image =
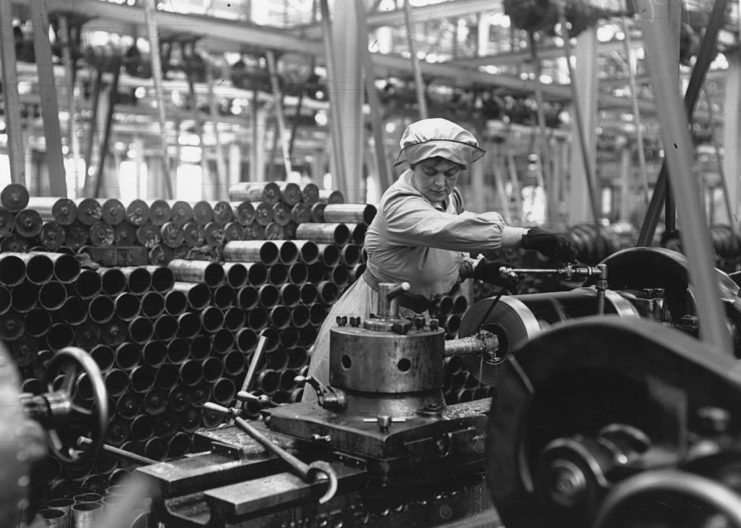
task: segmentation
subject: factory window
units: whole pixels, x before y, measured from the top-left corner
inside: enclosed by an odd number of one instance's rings
[[[177,170],[177,176],[176,199],[185,201],[196,202],[202,199],[202,173],[201,166],[196,164],[182,163]]]
[[[121,162],[119,172],[119,180],[120,198],[124,203],[128,203],[137,198],[146,198],[147,194],[147,187],[148,175],[146,163],[138,163],[132,160],[129,160]]]

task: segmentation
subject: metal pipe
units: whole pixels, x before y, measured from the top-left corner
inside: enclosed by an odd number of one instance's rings
[[[155,380],[156,372],[152,367],[146,366],[137,366],[130,371],[129,375],[131,388],[134,392],[142,394],[147,392],[155,387]]]
[[[224,242],[236,241],[240,241],[245,239],[245,229],[242,225],[235,221],[233,221],[226,224],[223,229],[224,231]]]
[[[324,210],[324,221],[328,223],[349,223],[356,224],[361,223],[370,224],[377,213],[376,207],[370,204],[327,204]]]
[[[166,315],[161,315],[154,320],[154,337],[159,340],[168,341],[174,338],[178,331],[178,321],[174,316]]]
[[[223,282],[225,275],[223,267],[217,263],[206,261],[193,261],[181,259],[174,259],[167,266],[172,270],[176,280],[186,282],[202,282],[211,287],[215,287]]]
[[[102,208],[100,202],[94,198],[82,198],[75,201],[77,208],[77,220],[87,226],[91,226],[96,222],[101,220],[102,216]]]
[[[189,357],[190,345],[186,339],[182,338],[176,338],[167,343],[167,356],[170,362],[175,363],[180,363],[184,361]]]
[[[177,327],[176,336],[180,338],[190,339],[196,336],[200,330],[200,321],[197,315],[191,312],[185,312],[177,316]]]
[[[172,291],[182,291],[186,296],[188,305],[191,309],[199,311],[207,307],[210,301],[210,290],[206,284],[199,282],[181,282],[177,281],[172,286]]]
[[[282,202],[277,202],[271,206],[273,214],[273,223],[274,223],[282,227],[288,225],[289,222],[291,222],[291,217],[292,209],[286,204]]]
[[[457,333],[459,329],[461,324],[461,320],[460,316],[451,313],[447,316],[441,322],[442,325],[448,333],[453,335]]]
[[[168,440],[167,458],[176,458],[185,455],[190,449],[192,442],[191,438],[186,434],[181,432],[177,432]]]
[[[316,301],[318,293],[315,285],[311,282],[306,282],[300,286],[300,299],[303,304],[308,305],[313,303]]]
[[[164,294],[164,311],[168,314],[174,316],[182,314],[188,308],[188,296],[181,290],[172,290]]]
[[[269,369],[265,369],[257,376],[257,385],[266,395],[271,395],[276,393],[279,387],[280,381],[280,374],[274,370]]]
[[[166,363],[161,365],[157,371],[155,378],[155,383],[158,388],[165,390],[171,389],[178,381],[178,375],[179,371],[178,366],[172,363]]]
[[[101,277],[101,288],[104,293],[113,296],[125,290],[127,282],[126,277],[120,268],[99,268],[98,271]]]
[[[307,265],[300,262],[297,262],[290,266],[288,270],[288,279],[291,283],[296,285],[300,285],[304,283],[308,280],[309,273]]]
[[[26,252],[29,250],[29,246],[28,242],[24,239],[18,236],[14,235],[10,235],[0,240],[0,250],[3,252]]]
[[[136,239],[138,244],[150,250],[161,243],[160,227],[153,224],[151,220],[149,220],[136,228]]]
[[[102,341],[105,345],[114,346],[111,344],[111,340],[106,334],[106,327],[112,323],[108,323],[105,325],[96,325],[89,321],[86,321],[74,327],[75,345],[84,350],[89,350]]]
[[[139,364],[141,357],[138,345],[132,342],[125,342],[116,347],[114,355],[115,355],[115,363],[118,368],[124,370],[129,370]]]
[[[156,226],[162,226],[171,220],[171,209],[169,204],[166,200],[158,199],[147,201],[149,209],[151,222]]]
[[[278,303],[279,297],[279,292],[276,286],[272,284],[264,284],[258,288],[259,305],[265,308],[269,308],[273,306]]]
[[[213,248],[220,248],[223,244],[225,240],[225,234],[224,227],[215,222],[209,222],[204,227],[204,237],[207,245]]]
[[[304,203],[299,202],[292,206],[290,215],[291,221],[297,225],[303,223],[311,221],[311,210],[310,206]]]
[[[55,222],[51,221],[45,221],[42,226],[39,236],[39,241],[44,248],[44,250],[55,251],[62,247],[66,239],[64,228]]]
[[[452,309],[453,313],[458,314],[456,315],[462,316],[466,311],[468,307],[468,299],[463,295],[458,295],[453,298],[453,305]]]
[[[286,352],[281,349],[277,349],[268,354],[266,358],[266,368],[269,369],[274,370],[280,374],[286,367],[288,362],[288,356]]]
[[[200,408],[187,408],[184,412],[180,414],[180,426],[183,431],[187,433],[193,433],[197,430],[201,423],[202,409]]]
[[[154,433],[153,426],[153,419],[149,416],[140,414],[131,421],[130,428],[130,437],[132,440],[141,442],[151,438]]]
[[[71,225],[77,218],[77,204],[72,200],[65,197],[30,197],[28,201],[27,207],[37,211],[43,220],[48,221],[53,221],[64,226]]]
[[[184,224],[183,231],[184,243],[189,247],[193,247],[193,248],[202,246],[205,242],[205,234],[204,227],[194,220]]]
[[[100,291],[102,287],[102,281],[101,274],[94,270],[86,269],[82,269],[74,284],[74,289],[78,297],[82,299],[88,299],[97,295]],[[3,269],[2,261],[0,259],[0,269]]]
[[[197,386],[187,389],[189,404],[191,407],[200,408],[208,401],[212,398],[212,388],[210,384],[203,382]]]
[[[154,333],[153,323],[146,317],[138,316],[128,323],[128,333],[132,341],[139,344],[142,344],[151,339]]]
[[[111,369],[105,376],[105,385],[109,396],[119,396],[127,391],[129,384],[129,378],[125,371],[118,369]]]
[[[278,261],[280,252],[277,245],[272,241],[265,241],[250,240],[246,241],[236,241],[225,243],[223,250],[223,258],[229,262],[259,262],[268,266],[274,264]]]
[[[155,291],[148,291],[141,297],[140,308],[141,315],[151,319],[154,319],[158,317],[164,312],[165,306],[164,296],[162,294]]]
[[[328,311],[327,307],[323,304],[318,302],[313,304],[309,307],[309,320],[311,324],[315,326],[322,324],[327,315]]]
[[[261,307],[255,307],[248,312],[247,317],[247,325],[256,332],[261,330],[265,328],[268,319],[267,310]]]
[[[308,325],[310,321],[310,311],[308,307],[304,305],[296,305],[291,310],[291,322],[292,326],[296,328],[300,328],[304,327]]]
[[[225,374],[235,377],[242,373],[244,369],[246,357],[239,351],[232,351],[224,356],[224,360],[223,361]]]
[[[279,285],[285,283],[288,279],[288,269],[286,265],[277,263],[269,267],[268,274],[268,282],[273,285]]]
[[[251,328],[242,328],[237,332],[235,340],[236,345],[238,350],[245,354],[252,352],[257,343],[257,335],[255,331]]]
[[[153,340],[143,344],[141,351],[141,357],[144,364],[154,368],[160,367],[166,360],[168,353],[168,348],[165,342]]]
[[[124,292],[119,294],[115,297],[114,304],[115,316],[124,321],[129,321],[138,315],[140,308],[140,299],[132,293]]]
[[[191,339],[190,340],[190,359],[203,359],[209,356],[211,351],[210,349],[211,343],[209,336],[205,335],[198,335]]]
[[[180,366],[179,370],[180,380],[184,386],[188,387],[197,386],[203,379],[203,368],[201,362],[196,360],[187,360]]]
[[[232,201],[230,204],[234,213],[235,220],[242,226],[249,226],[255,219],[256,213],[251,201],[246,200],[242,201]]]
[[[173,288],[175,281],[174,275],[171,269],[165,266],[146,266],[145,269],[151,273],[151,288],[155,291],[162,293],[166,292]]]
[[[57,351],[65,347],[70,346],[74,343],[75,335],[73,329],[68,325],[64,323],[55,323],[50,328],[47,334],[47,343],[50,350]],[[8,337],[4,337],[5,340],[9,340]]]
[[[318,297],[323,303],[330,304],[334,303],[339,297],[339,292],[337,284],[333,282],[324,280],[318,283],[317,286],[317,293]]]
[[[136,228],[127,222],[122,222],[114,227],[114,235],[115,245],[120,246],[131,246],[136,244]]]
[[[306,223],[298,226],[296,230],[296,239],[308,239],[318,243],[342,245],[346,243],[350,238],[350,231],[346,225],[342,223]]]
[[[250,263],[245,263],[244,265],[247,271],[247,279],[246,283],[253,286],[259,286],[265,283],[268,277],[268,269],[266,265],[260,262],[252,262]]]
[[[223,314],[221,310],[212,306],[208,306],[202,310],[199,316],[200,318],[202,328],[207,332],[215,332],[221,328],[223,324]]]
[[[38,285],[45,283],[52,279],[54,269],[52,261],[45,254],[39,253],[4,253],[4,257],[2,264],[4,267],[7,255],[12,255],[23,261],[23,272],[27,281],[33,284]],[[13,273],[20,271],[20,267],[16,263],[10,262],[9,264],[14,267]]]
[[[307,362],[308,358],[305,348],[301,347],[292,347],[287,350],[288,358],[287,367],[293,369],[299,369],[304,366]]]
[[[348,284],[350,279],[350,272],[348,267],[344,265],[338,265],[329,269],[327,274],[327,278],[333,282],[338,288],[344,286]]]
[[[15,286],[19,284],[24,280],[26,273],[26,265],[24,261],[18,254],[12,253],[2,253],[0,256],[0,283],[6,286]]]
[[[113,300],[107,296],[100,295],[91,300],[88,309],[88,316],[91,321],[97,324],[102,324],[111,321],[115,313],[115,305]]]
[[[291,307],[297,304],[300,300],[300,295],[301,291],[300,286],[292,281],[292,282],[283,285],[279,288],[280,298],[279,302],[283,305],[287,307]]]
[[[248,278],[248,270],[244,263],[238,262],[224,262],[222,266],[224,270],[226,282],[231,288],[237,289],[243,286],[246,282]]]
[[[245,316],[244,312],[241,308],[236,306],[233,306],[224,311],[224,328],[232,332],[235,332],[242,328],[245,322]]]
[[[232,208],[230,203],[226,201],[217,201],[211,203],[212,208],[213,212],[213,221],[221,226],[225,226],[234,219],[234,212]]]
[[[172,200],[167,202],[171,210],[171,220],[181,226],[193,220],[194,214],[192,206],[187,202],[179,200]]]
[[[10,311],[0,317],[0,338],[7,341],[11,341],[19,338],[24,333],[24,321],[20,314]]]
[[[197,202],[193,205],[194,219],[200,225],[204,226],[214,220],[214,211],[212,205],[206,201],[202,200]]]
[[[11,306],[14,311],[21,313],[25,313],[30,311],[35,308],[38,303],[38,297],[39,287],[26,281],[12,288],[11,299]]]
[[[155,461],[159,461],[164,459],[167,453],[168,448],[168,444],[165,439],[158,437],[154,437],[147,441],[144,446],[144,456]]]
[[[244,310],[250,310],[256,307],[259,302],[259,298],[258,289],[254,287],[250,286],[243,286],[237,293],[237,302],[240,308]]]
[[[365,238],[366,233],[369,225],[362,223],[358,223],[356,224],[346,224],[351,233],[351,239],[354,244],[361,246],[364,244]]]
[[[282,305],[276,305],[269,310],[268,315],[268,324],[277,329],[283,329],[289,326],[291,319],[291,313],[290,309]]]
[[[211,348],[214,353],[219,354],[224,354],[232,350],[234,343],[234,337],[231,331],[224,328],[221,328],[211,336]]]
[[[324,266],[334,266],[338,264],[340,259],[340,251],[339,247],[335,244],[317,244],[319,255],[319,259]]]
[[[235,300],[235,291],[228,284],[223,284],[211,290],[211,294],[212,304],[218,308],[223,310],[233,305]]]
[[[16,365],[20,367],[27,367],[33,364],[38,351],[38,345],[35,339],[28,335],[19,336],[19,339],[10,343],[10,349],[11,355],[15,361]]]
[[[40,215],[35,210],[25,209],[15,214],[15,232],[17,235],[26,239],[30,239],[38,236],[43,225],[43,221]]]
[[[99,221],[88,227],[88,239],[91,245],[95,247],[108,247],[113,245],[115,241],[115,231],[113,227],[101,221]]]
[[[252,205],[255,210],[255,222],[259,225],[264,227],[273,222],[273,217],[274,213],[272,208],[272,204],[271,204],[264,201],[260,202],[253,202]]]
[[[14,231],[15,227],[15,218],[13,214],[4,207],[0,207],[0,238],[4,239],[11,236]]]
[[[55,311],[61,309],[64,305],[67,299],[67,290],[61,283],[54,281],[42,284],[38,291],[38,300],[41,307],[49,311]]]
[[[90,350],[90,354],[92,358],[96,363],[102,372],[106,372],[112,368],[114,364],[115,356],[113,350],[108,345],[99,344]]]
[[[185,236],[182,225],[174,222],[165,222],[160,228],[160,237],[164,245],[170,248],[175,249],[179,247],[185,243]]]
[[[87,502],[83,503],[76,503],[71,507],[73,524],[77,528],[95,528],[97,525],[97,520],[100,516],[102,512],[102,505],[98,502]]]
[[[203,371],[203,377],[204,381],[208,383],[212,383],[219,379],[222,375],[224,369],[223,364],[221,359],[214,357],[209,357],[203,361],[202,367]]]

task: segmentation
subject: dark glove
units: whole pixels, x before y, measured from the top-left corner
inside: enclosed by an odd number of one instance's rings
[[[486,259],[481,259],[476,265],[473,273],[473,277],[484,282],[512,290],[518,284],[518,280],[516,276],[504,276],[500,271],[500,267],[508,267],[508,263]]]
[[[522,246],[524,249],[535,250],[548,257],[555,258],[563,262],[570,262],[574,261],[578,253],[575,247],[569,239],[562,235],[550,232],[539,227],[532,227],[522,238]]]

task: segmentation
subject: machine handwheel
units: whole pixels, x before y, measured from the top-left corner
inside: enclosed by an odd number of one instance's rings
[[[108,403],[105,385],[99,368],[93,359],[83,350],[75,347],[65,347],[53,356],[43,377],[43,381],[48,391],[45,396],[50,410],[50,417],[48,428],[49,446],[54,456],[66,463],[76,463],[86,457],[93,457],[101,448],[105,438],[105,433],[108,420]],[[92,443],[84,451],[79,449],[77,439],[81,430],[87,430]],[[79,396],[81,385],[85,386],[85,398]]]

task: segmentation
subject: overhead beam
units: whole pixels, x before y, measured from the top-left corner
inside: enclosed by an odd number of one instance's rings
[[[496,4],[491,0],[454,0],[450,1],[415,7],[411,10],[414,20],[421,22],[446,18],[456,18],[492,10]],[[400,8],[383,12],[371,12],[366,14],[366,24],[369,30],[379,27],[405,24],[404,9]],[[305,38],[318,39],[322,38],[322,27],[320,22],[303,26],[296,28],[295,33]]]

